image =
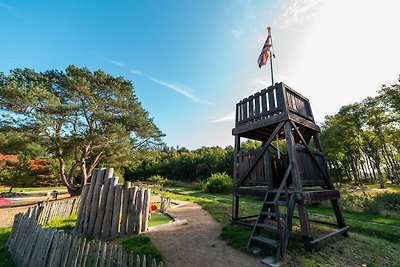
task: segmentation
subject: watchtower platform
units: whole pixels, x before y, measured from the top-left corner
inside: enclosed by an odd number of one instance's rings
[[[292,225],[292,220],[295,206],[297,206],[301,229],[306,249],[311,250],[319,242],[338,234],[347,235],[347,227],[343,217],[339,201],[340,195],[332,183],[319,137],[320,129],[315,123],[309,100],[282,82],[276,84],[260,91],[240,101],[236,105],[235,128],[231,131],[235,137],[233,190],[232,222],[240,223],[252,217],[257,217],[249,243],[249,248],[261,244],[271,248],[275,255],[275,261],[279,261],[284,255]],[[336,217],[338,230],[326,236],[314,239],[311,229],[307,208],[308,204],[325,200],[330,200]],[[264,200],[259,214],[239,218],[239,200],[241,196],[245,196]],[[262,145],[259,149],[249,150],[241,149],[241,138],[260,141]]]

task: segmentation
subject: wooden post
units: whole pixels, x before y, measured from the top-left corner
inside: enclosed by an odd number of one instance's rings
[[[290,163],[292,164],[292,168],[291,172],[295,190],[297,194],[303,192],[303,188],[301,178],[299,173],[298,164],[296,156],[295,143],[291,125],[290,121],[286,121],[284,125],[285,134],[287,145],[287,151],[289,158]],[[299,215],[300,224],[302,233],[304,239],[308,241],[312,240],[312,234],[307,209],[303,201],[298,201],[297,203]]]
[[[136,199],[138,188],[137,186],[134,187],[129,189],[129,194],[128,213],[128,228],[127,233],[128,235],[132,235],[134,233],[135,223],[135,219],[136,203]]]
[[[93,236],[97,238],[100,237],[105,213],[106,206],[108,199],[108,194],[110,186],[111,180],[111,178],[113,174],[114,169],[109,167],[106,171],[103,182],[103,190],[101,196],[100,203],[98,209],[96,220],[93,233]]]
[[[113,210],[114,200],[114,195],[115,185],[116,185],[118,181],[118,177],[112,177],[108,192],[107,200],[102,228],[102,235],[100,235],[104,238],[109,238],[110,236],[111,227]]]
[[[114,203],[112,218],[111,233],[111,237],[113,238],[117,237],[119,225],[121,208],[121,202],[122,186],[118,184],[118,185],[115,186]]]
[[[84,218],[85,202],[89,188],[89,185],[84,185],[82,190],[81,199],[78,211],[77,219],[76,224],[74,230],[74,232],[81,232],[82,228],[83,218]]]
[[[91,206],[92,199],[93,197],[93,193],[95,185],[97,179],[97,175],[99,171],[99,169],[95,169],[92,174],[89,190],[85,201],[85,212],[83,222],[83,228],[82,233],[87,233],[88,226]]]
[[[129,190],[131,186],[131,183],[129,182],[125,182],[124,185],[123,193],[122,212],[122,219],[120,229],[120,233],[122,236],[126,234],[127,229],[127,225],[129,202],[130,191]]]
[[[136,234],[140,234],[142,230],[142,213],[144,194],[144,190],[142,187],[142,189],[138,191],[138,193],[136,203],[136,209],[135,216],[136,214],[135,223],[135,232]]]
[[[234,160],[233,179],[233,185],[236,186],[240,186],[237,184],[239,179],[238,160],[238,154],[240,150],[240,137],[239,135],[235,135],[234,152]],[[232,201],[232,219],[233,221],[238,219],[239,215],[239,197],[235,195],[234,194]]]
[[[142,232],[143,232],[147,231],[148,227],[148,223],[150,204],[151,191],[150,189],[146,189],[144,193],[143,208],[142,228]]]
[[[94,232],[94,228],[96,220],[98,213],[99,203],[102,185],[103,185],[104,177],[106,170],[104,169],[100,169],[97,173],[96,183],[94,187],[93,193],[93,197],[91,205],[91,211],[90,218],[88,226],[86,233],[88,236],[92,236]]]

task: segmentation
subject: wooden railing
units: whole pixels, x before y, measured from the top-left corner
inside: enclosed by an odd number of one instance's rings
[[[272,117],[279,114],[286,114],[288,111],[293,112],[302,117],[314,122],[309,100],[286,85],[282,83],[278,83],[260,91],[242,100],[236,104],[236,127],[244,125]]]

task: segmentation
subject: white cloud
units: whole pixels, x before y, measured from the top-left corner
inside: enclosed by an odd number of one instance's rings
[[[120,67],[124,65],[120,62],[118,61],[111,60],[110,63],[117,66],[121,66]]]
[[[161,80],[160,79],[149,76],[142,72],[138,70],[133,69],[130,71],[134,74],[142,76],[151,81],[158,84],[163,86],[164,87],[172,90],[184,96],[189,99],[193,102],[195,103],[202,104],[212,105],[215,104],[211,102],[206,100],[201,99],[198,97],[194,95],[193,90],[183,85],[180,85],[173,83]]]
[[[274,62],[274,74],[276,82],[282,81],[309,98],[317,121],[322,121],[325,115],[336,113],[341,106],[359,101],[368,96],[374,96],[381,84],[395,82],[400,72],[400,39],[397,35],[400,18],[397,13],[400,8],[400,1],[388,0],[380,2],[356,0],[350,1],[339,0],[335,1],[323,0],[319,1],[305,0],[285,0],[281,2],[280,13],[274,21],[272,28],[274,51],[276,55]],[[263,80],[270,66],[266,66],[259,72],[254,71],[259,80]]]
[[[214,123],[229,122],[233,122],[235,118],[235,112],[233,112],[235,111],[231,112],[223,116],[212,121],[210,122]]]
[[[130,71],[134,74],[144,76],[146,75],[142,72],[138,70],[133,69]]]

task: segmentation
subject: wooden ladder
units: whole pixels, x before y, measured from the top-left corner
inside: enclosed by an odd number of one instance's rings
[[[279,266],[279,262],[285,255],[289,237],[289,233],[292,229],[292,221],[295,205],[295,194],[293,190],[289,190],[286,184],[286,180],[289,175],[291,167],[289,166],[279,188],[267,191],[259,215],[255,224],[254,225],[252,233],[248,243],[248,248],[254,248],[254,252],[258,252],[262,250],[256,246],[258,245],[262,245],[269,248],[270,256],[262,260],[263,263],[272,266]]]

